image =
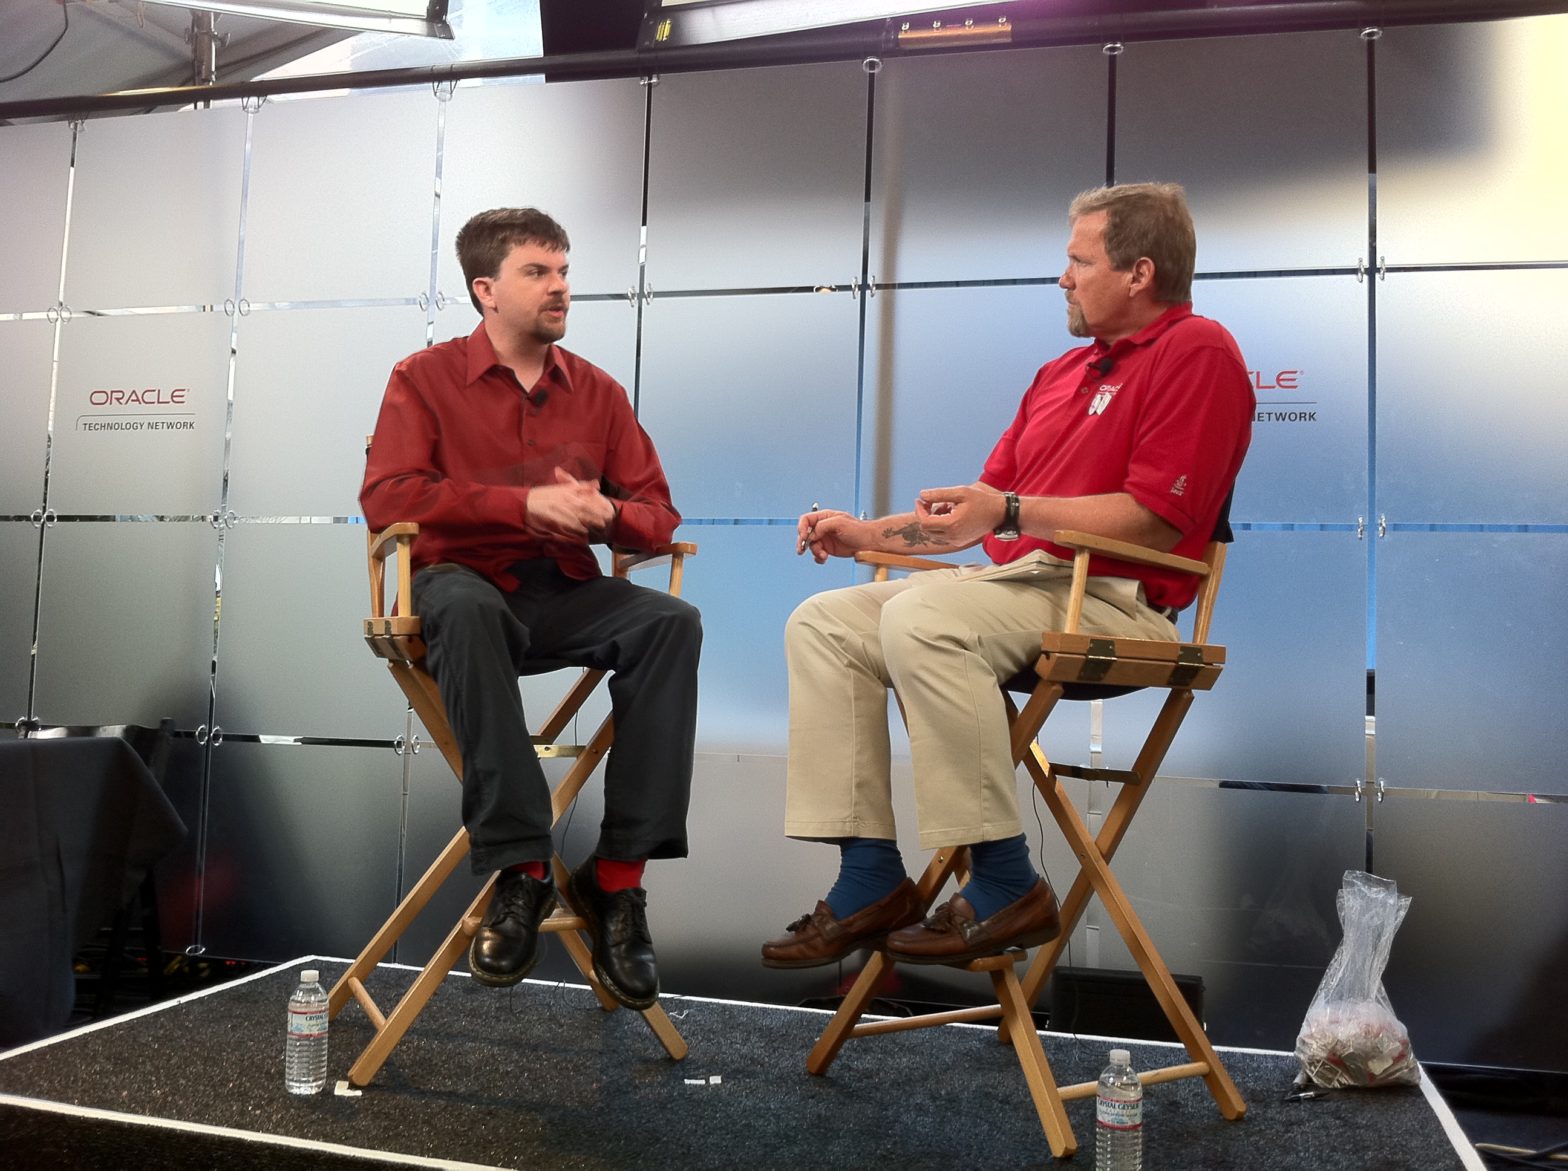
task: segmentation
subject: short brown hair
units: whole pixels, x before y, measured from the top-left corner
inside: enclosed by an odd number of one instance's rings
[[[570,245],[566,232],[552,217],[534,208],[498,208],[479,213],[470,218],[456,235],[456,249],[471,301],[482,316],[483,309],[473,291],[473,281],[481,277],[494,278],[511,250],[520,244],[533,244],[563,252],[569,251]]]
[[[1190,301],[1196,250],[1195,230],[1181,185],[1174,183],[1139,183],[1096,188],[1083,192],[1074,199],[1069,210],[1070,221],[1102,211],[1108,213],[1103,240],[1107,255],[1115,271],[1128,271],[1141,258],[1149,258],[1155,266],[1155,291],[1157,300],[1169,303]]]

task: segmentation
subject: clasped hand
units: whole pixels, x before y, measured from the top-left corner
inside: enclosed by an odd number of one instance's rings
[[[933,543],[952,549],[963,549],[975,544],[996,528],[1004,518],[1006,506],[1001,492],[982,483],[921,490],[916,501],[915,516],[923,535]]]
[[[531,487],[527,499],[527,526],[529,530],[541,535],[589,538],[605,532],[614,521],[615,511],[612,501],[601,493],[597,481],[577,479],[558,466],[554,471],[556,483]]]

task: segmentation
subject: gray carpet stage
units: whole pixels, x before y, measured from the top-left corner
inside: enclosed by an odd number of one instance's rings
[[[304,959],[199,994],[0,1055],[0,1165],[32,1168],[490,1166],[513,1168],[947,1168],[1040,1166],[1052,1161],[1014,1055],[982,1027],[951,1026],[850,1041],[826,1077],[808,1076],[803,1059],[829,1017],[821,1012],[667,996],[664,1003],[691,1048],[685,1062],[671,1062],[639,1016],[625,1011],[604,1014],[585,987],[532,982],[498,993],[454,974],[363,1094],[345,1097],[332,1091],[371,1033],[359,1006],[350,1004],[332,1026],[328,1091],[315,1097],[291,1098],[283,1090],[282,1045],[286,1001]],[[1447,1107],[1429,1086],[1286,1101],[1296,1064],[1287,1054],[1225,1050],[1225,1062],[1250,1106],[1244,1121],[1226,1123],[1197,1079],[1151,1087],[1145,1101],[1146,1165],[1151,1171],[1290,1168],[1420,1171],[1479,1166]],[[1105,1062],[1108,1040],[1046,1033],[1044,1044],[1059,1084],[1091,1080]],[[1093,1102],[1067,1104],[1081,1150],[1069,1166],[1093,1167]],[[379,1002],[387,1005],[413,979],[411,970],[387,967],[370,981]],[[1173,1063],[1169,1046],[1129,1044],[1137,1067]],[[330,980],[344,969],[342,961],[310,960]]]

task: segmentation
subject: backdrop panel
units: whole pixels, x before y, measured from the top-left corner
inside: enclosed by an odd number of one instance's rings
[[[203,942],[210,954],[273,960],[310,953],[355,956],[389,912],[395,881],[401,787],[401,763],[389,750],[345,747],[285,746],[225,742],[212,750],[207,864],[203,912]]]
[[[384,91],[267,103],[253,118],[242,294],[249,302],[414,297],[430,289],[438,102],[427,85],[411,91]]]
[[[678,507],[686,517],[796,517],[815,501],[847,507],[853,490],[856,417],[857,310],[848,295],[793,295],[656,298],[644,315],[641,420],[658,447]]]
[[[1561,847],[1568,830],[1568,806],[1392,799],[1377,807],[1377,872],[1398,882],[1400,893],[1413,899],[1394,942],[1384,982],[1395,1013],[1408,1028],[1417,1060],[1558,1071],[1568,1050],[1568,1016],[1562,1012],[1563,973],[1568,964],[1568,908],[1560,894],[1568,885],[1568,852]]]
[[[1292,532],[1242,531],[1230,551],[1212,632],[1213,640],[1227,647],[1227,667],[1211,692],[1198,694],[1161,771],[1171,775],[1314,785],[1348,785],[1365,775],[1365,685],[1366,545],[1351,532]],[[1108,701],[1105,706],[1105,761],[1108,767],[1129,767],[1165,694],[1152,690]]]
[[[1568,366],[1568,337],[1561,327],[1562,306],[1568,303],[1568,270],[1393,274],[1378,291],[1378,510],[1394,522],[1568,523],[1568,475],[1562,455],[1568,447],[1568,401],[1562,393],[1562,370]]]
[[[28,515],[43,505],[55,326],[47,321],[0,321],[0,399],[6,406],[7,425],[0,437],[0,514]]]
[[[1334,902],[1345,869],[1363,868],[1363,806],[1350,797],[1234,790],[1172,783],[1154,786],[1116,858],[1115,870],[1172,972],[1202,976],[1205,984],[1205,1025],[1215,1043],[1289,1050],[1340,937]],[[1133,971],[1136,965],[1096,902],[1103,965]]]
[[[1567,794],[1568,728],[1562,718],[1568,626],[1564,618],[1562,582],[1568,571],[1568,534],[1396,532],[1381,542],[1378,551],[1378,773],[1395,787]],[[1510,648],[1499,660],[1496,648]]]
[[[35,715],[45,723],[94,725],[132,723],[156,726],[163,717],[172,717],[181,729],[207,723],[211,672],[216,534],[204,523],[77,523],[58,524],[47,530],[43,561]]]
[[[909,511],[920,489],[975,482],[997,440],[1014,419],[1021,400],[1039,367],[1076,343],[1065,329],[1066,311],[1059,289],[1039,286],[989,288],[950,288],[880,291],[868,302],[862,484],[861,505],[873,515]],[[984,559],[976,549],[966,554],[969,560]]]
[[[369,613],[364,556],[366,528],[357,524],[241,524],[227,532],[224,556],[224,601],[218,660],[216,721],[226,732],[392,739],[403,730],[397,702],[387,703],[389,687],[379,661],[363,642],[362,621]]]
[[[1130,44],[1120,58],[1117,78],[1116,181],[1171,180],[1185,185],[1198,229],[1198,267],[1203,272],[1354,265],[1366,252],[1367,224],[1365,46],[1354,29],[1331,32],[1183,40]]]
[[[1388,28],[1377,45],[1378,178],[1378,249],[1390,264],[1519,261],[1568,258],[1568,218],[1560,214],[1568,155],[1568,74],[1561,65],[1568,52],[1568,14],[1496,22]]]
[[[610,81],[459,87],[448,105],[441,193],[441,240],[437,284],[448,299],[467,306],[469,293],[453,248],[457,232],[474,213],[496,207],[535,206],[550,214],[562,224],[571,242],[571,282],[578,293],[622,292],[638,283],[644,129],[644,89],[634,78]]]
[[[0,173],[4,173],[8,209],[0,221],[0,254],[8,259],[0,268],[0,313],[44,310],[58,302],[65,231],[73,135],[70,125],[60,122],[47,124],[6,126],[0,137]]]
[[[60,513],[104,515],[184,515],[214,512],[220,504],[223,453],[228,409],[229,318],[217,313],[187,313],[140,317],[73,318],[62,329],[48,504]]]
[[[1104,182],[1107,72],[1104,57],[1095,46],[890,60],[876,78],[870,270],[877,282],[1005,279],[1059,275],[1064,267],[1068,206],[1074,194]]]
[[[39,549],[39,529],[28,522],[0,522],[0,557],[8,568],[0,577],[0,612],[8,616],[0,626],[0,720],[15,722],[27,716],[33,645],[33,622]]]
[[[425,343],[425,314],[415,306],[253,313],[240,323],[235,373],[235,412],[229,470],[229,507],[242,516],[358,516],[358,492],[365,468],[364,437],[372,433],[391,368]]]
[[[857,62],[834,63],[715,73],[665,75],[654,92],[647,201],[648,279],[657,293],[681,289],[848,285],[860,269],[864,201],[866,76]]]
[[[128,306],[217,305],[234,296],[243,172],[246,114],[230,107],[88,121],[78,135],[68,257],[65,276],[65,301],[75,312]]]

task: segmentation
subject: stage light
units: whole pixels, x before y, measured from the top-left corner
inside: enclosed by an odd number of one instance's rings
[[[638,44],[644,50],[714,43],[805,31],[868,21],[984,7],[992,9],[1007,8],[1013,0],[952,0],[939,4],[900,3],[895,0],[650,0]]]
[[[281,0],[146,0],[146,2],[216,13],[221,13],[367,32],[401,33],[450,40],[453,34],[446,21],[448,0]]]

